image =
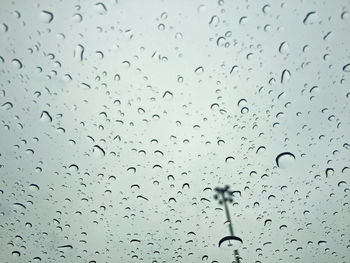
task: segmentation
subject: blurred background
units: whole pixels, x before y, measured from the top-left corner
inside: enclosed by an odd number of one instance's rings
[[[233,247],[226,245],[218,246],[219,240],[229,234],[224,208],[214,199],[215,187],[229,185],[233,192],[232,201],[228,205],[235,233],[244,242],[237,244],[242,262],[350,262],[350,218],[349,195],[350,161],[350,2],[345,0],[327,1],[253,1],[249,0],[189,1],[152,0],[60,1],[37,0],[33,1],[1,0],[0,16],[0,262],[195,262],[234,262]]]

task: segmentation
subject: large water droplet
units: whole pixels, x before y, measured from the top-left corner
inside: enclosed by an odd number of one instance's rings
[[[283,152],[278,155],[275,160],[278,167],[282,168],[286,168],[293,164],[294,160],[296,159],[294,154],[293,154],[289,152]]]
[[[22,254],[18,251],[13,251],[12,254],[13,257],[20,257],[21,255]]]
[[[9,110],[13,108],[13,104],[10,102],[6,102],[1,105],[1,109],[5,110]]]

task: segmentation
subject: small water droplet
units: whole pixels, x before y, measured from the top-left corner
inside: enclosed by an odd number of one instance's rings
[[[281,84],[284,84],[285,83],[290,79],[291,75],[290,71],[287,69],[283,70],[283,71],[281,75]]]
[[[246,16],[242,16],[239,20],[239,24],[244,25],[248,23],[248,18]]]
[[[40,21],[47,24],[51,23],[54,18],[53,12],[52,14],[51,12],[44,10],[42,10],[40,14]]]
[[[38,185],[36,184],[30,184],[29,189],[30,187],[30,190],[34,191],[38,191],[40,189]]]
[[[101,2],[95,4],[95,8],[98,14],[103,15],[105,15],[107,13],[107,9],[105,5]]]
[[[327,242],[322,240],[320,240],[319,242],[318,240],[318,245],[322,246],[326,245]]]
[[[288,54],[289,52],[289,48],[288,43],[284,41],[284,42],[281,43],[279,47],[279,52],[282,54]]]
[[[1,23],[3,24],[0,24],[0,31],[3,32],[7,32],[8,31],[8,27],[5,23]]]
[[[332,168],[327,168],[325,172],[326,173],[326,177],[332,176],[334,173],[334,169]]]
[[[210,21],[209,24],[211,27],[217,27],[219,25],[220,21],[219,17],[215,15],[213,16],[212,16]]]
[[[342,68],[344,72],[350,72],[350,63],[347,64],[342,67],[344,68]]]
[[[169,91],[165,91],[162,97],[163,97],[163,99],[167,100],[171,100],[173,97],[173,93]]]
[[[200,75],[204,73],[204,69],[201,65],[199,68],[198,66],[195,70],[195,73],[198,75]]]
[[[100,158],[105,156],[105,152],[104,149],[103,149],[98,145],[94,145],[93,148],[93,152],[96,157]]]
[[[243,114],[247,114],[249,112],[249,108],[247,107],[243,107],[241,110],[242,115]]]
[[[271,10],[271,6],[267,4],[263,6],[262,10],[264,14],[266,14],[270,12]]]
[[[77,23],[78,23],[82,22],[83,18],[81,14],[77,13],[72,16],[72,20]]]
[[[23,66],[22,62],[18,59],[13,59],[12,61],[12,65],[17,69],[21,69]]]
[[[80,44],[79,44],[75,47],[74,54],[74,58],[79,61],[83,61],[84,57],[83,58],[85,47]]]
[[[52,118],[50,114],[46,111],[42,111],[40,118],[41,121],[46,122],[52,122]]]
[[[303,18],[303,23],[306,25],[310,25],[315,23],[318,19],[318,16],[316,12],[314,11],[310,11],[312,12],[307,13],[304,19]]]

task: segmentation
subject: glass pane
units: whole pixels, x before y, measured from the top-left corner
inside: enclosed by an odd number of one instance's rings
[[[349,224],[350,132],[350,14],[349,1],[235,1],[169,0],[43,1],[1,0],[0,16],[0,262],[222,262],[350,262]]]

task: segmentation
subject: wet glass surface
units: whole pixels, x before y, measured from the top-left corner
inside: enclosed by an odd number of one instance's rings
[[[155,0],[59,1],[17,1],[2,0],[0,13],[0,262],[212,262],[350,262],[350,210],[349,205],[350,151],[350,2],[345,0],[327,1],[186,1]],[[227,198],[214,188],[230,185]],[[240,252],[235,260],[234,251]]]

